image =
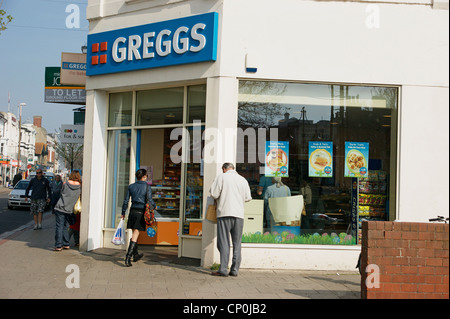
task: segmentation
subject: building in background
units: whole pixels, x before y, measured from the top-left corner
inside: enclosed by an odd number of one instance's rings
[[[29,172],[35,170],[38,166],[46,171],[58,172],[59,168],[59,164],[58,156],[52,146],[56,136],[47,134],[46,129],[42,127],[42,116],[35,116],[32,123],[22,123],[21,130],[21,141],[20,145],[21,151],[21,167],[19,168],[17,163],[19,136],[18,120],[14,114],[10,112],[0,112],[0,174],[5,184],[7,175],[11,179],[19,170],[23,173],[24,177],[28,176]]]

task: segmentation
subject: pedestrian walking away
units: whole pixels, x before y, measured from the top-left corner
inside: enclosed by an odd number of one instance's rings
[[[220,266],[218,271],[210,273],[214,276],[237,276],[238,274],[241,261],[241,248],[244,220],[244,203],[252,200],[250,188],[247,180],[236,172],[232,163],[224,163],[222,167],[223,174],[218,175],[215,179],[210,189],[210,194],[217,202],[217,247],[220,253]],[[233,247],[233,254],[230,272],[227,271],[231,246],[230,239],[230,234]]]
[[[56,175],[55,178],[50,184],[51,189],[52,193],[51,200],[51,205],[52,211],[54,214],[54,211],[53,210],[60,197],[63,184],[62,180],[60,175]]]
[[[43,177],[43,171],[39,168],[36,172],[36,177],[32,178],[25,192],[25,201],[29,200],[28,199],[30,190],[32,191],[30,199],[31,199],[30,214],[32,214],[34,219],[35,225],[34,230],[41,229],[42,219],[43,214],[45,210],[47,203],[50,203],[51,195],[51,191],[50,184],[47,178]]]
[[[146,201],[146,197],[153,209],[157,207],[152,198],[152,193],[150,185],[147,182],[147,170],[143,169],[137,170],[135,175],[137,181],[134,183],[129,185],[126,196],[123,203],[122,210],[122,219],[125,219],[125,215],[127,210],[130,197],[132,202],[127,223],[127,229],[132,229],[132,239],[131,237],[125,260],[125,264],[127,267],[132,266],[131,261],[131,257],[133,257],[133,262],[137,261],[144,256],[138,252],[138,246],[137,242],[140,231],[146,231],[146,225],[144,216]]]
[[[68,180],[62,187],[60,197],[54,208],[55,218],[55,251],[59,251],[70,248],[69,238],[69,232],[68,228],[69,224],[69,218],[73,211],[75,205],[81,193],[82,183],[80,173],[75,169],[70,175]]]

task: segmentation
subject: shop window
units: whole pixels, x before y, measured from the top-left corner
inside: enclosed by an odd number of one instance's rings
[[[132,112],[132,92],[126,92],[122,93],[113,93],[109,95],[109,103],[108,126],[111,127],[116,127],[131,126]]]
[[[116,130],[108,132],[108,148],[107,189],[107,194],[105,222],[105,227],[114,228],[116,227],[121,217],[122,207],[123,202],[126,195],[130,176],[130,159],[131,137],[131,130]]]
[[[197,85],[188,87],[188,97],[187,120],[188,123],[193,123],[194,121],[205,122],[206,95],[206,85]]]
[[[177,87],[175,88],[169,88],[140,91],[137,92],[136,119],[136,125],[152,125],[175,124],[179,124],[183,123],[183,113],[184,87]]]
[[[261,81],[240,81],[239,92],[238,126],[243,133],[237,144],[237,171],[247,179],[251,187],[253,200],[247,205],[243,242],[260,243],[353,245],[359,243],[361,221],[365,219],[374,220],[395,220],[396,125],[398,92],[397,88],[361,86],[265,82]],[[304,210],[298,204],[297,195],[302,195],[306,205]],[[281,177],[281,184],[273,185],[273,177]],[[256,137],[257,143],[250,143],[252,134]]]
[[[201,138],[204,130],[204,126],[195,126],[191,127],[187,127],[189,134],[187,142],[189,151],[186,155],[185,168],[185,201],[183,227],[183,234],[188,235],[201,236],[202,232],[203,192],[203,159],[201,158],[201,154],[204,147],[204,142]]]

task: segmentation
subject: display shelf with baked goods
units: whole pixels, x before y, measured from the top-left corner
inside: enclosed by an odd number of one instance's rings
[[[160,218],[179,218],[180,193],[180,188],[175,186],[162,186],[161,184],[157,184],[152,186],[152,198],[157,206],[156,205],[156,209],[158,213]]]
[[[358,190],[359,194],[358,202],[359,208],[359,217],[380,220],[387,220],[387,194],[387,177],[386,172],[383,171],[369,170],[367,178],[359,178]]]
[[[360,178],[358,180],[358,224],[358,235],[359,243],[362,235],[361,228],[362,221],[383,221],[388,220],[388,183],[387,172],[380,170],[368,170],[368,177]]]

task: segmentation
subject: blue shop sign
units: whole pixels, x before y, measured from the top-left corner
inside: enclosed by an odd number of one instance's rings
[[[217,55],[218,13],[214,12],[144,25],[88,35],[87,69],[85,74],[89,76],[168,66],[209,61],[215,61]]]

